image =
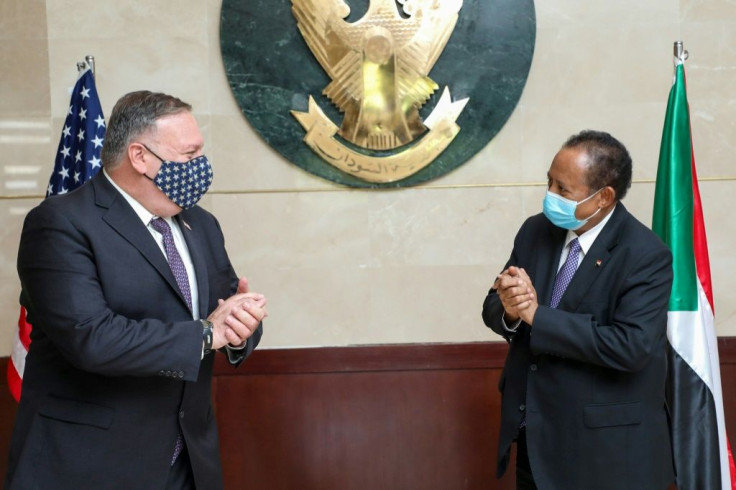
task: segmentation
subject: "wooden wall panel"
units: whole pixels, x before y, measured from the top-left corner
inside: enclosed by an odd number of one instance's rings
[[[497,433],[494,421],[498,416],[498,403],[492,393],[499,373],[480,370],[450,370],[442,371],[368,372],[326,374],[237,376],[219,380],[217,417],[221,428],[221,444],[226,481],[237,481],[238,474],[248,474],[254,488],[275,489],[449,489],[454,488],[487,489],[494,476],[495,444]]]
[[[255,488],[261,490],[403,489],[442,490],[465,489],[513,489],[513,471],[509,471],[501,481],[495,478],[496,445],[500,398],[496,387],[507,349],[504,343],[473,343],[294,349],[258,350],[240,369],[232,369],[222,358],[217,361],[212,393],[220,429],[220,444],[227,489]],[[729,434],[736,434],[736,338],[719,338],[725,413]],[[4,374],[9,359],[0,357],[0,475],[5,475],[8,446],[17,406],[8,393]]]
[[[0,358],[0,486],[4,481],[5,475],[7,471],[7,463],[10,439],[17,409],[17,405],[9,390],[7,382],[7,366],[10,358]]]
[[[733,448],[736,448],[736,337],[720,337],[718,342],[720,361],[721,380],[727,432]]]
[[[220,443],[226,482],[236,482],[239,475],[247,474],[253,488],[278,489],[464,489],[512,488],[510,476],[495,484],[495,463],[499,399],[496,388],[506,348],[505,344],[388,346],[268,351],[257,351],[240,370],[234,371],[223,362],[218,363],[217,415],[220,426]]]

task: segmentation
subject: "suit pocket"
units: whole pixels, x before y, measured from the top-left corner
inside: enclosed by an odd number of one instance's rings
[[[47,396],[42,401],[28,437],[28,444],[33,446],[33,457],[19,463],[19,481],[29,482],[21,488],[44,488],[85,489],[123,488],[110,481],[111,475],[119,473],[121,464],[130,464],[125,460],[131,456],[120,451],[125,449],[126,444],[120,444],[120,434],[114,434],[115,409],[96,404],[70,399]]]
[[[96,427],[102,429],[108,429],[112,424],[114,417],[114,409],[103,406],[80,401],[49,396],[44,401],[39,410],[39,414],[43,417],[69,423]]]
[[[613,427],[618,426],[637,425],[641,423],[641,402],[628,402],[630,403],[589,405],[583,408],[584,423],[586,427],[591,428]]]

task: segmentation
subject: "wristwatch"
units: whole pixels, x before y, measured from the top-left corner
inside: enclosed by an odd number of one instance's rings
[[[199,320],[201,321],[203,328],[203,354],[205,355],[209,354],[212,350],[213,338],[213,325],[210,321],[203,319]]]

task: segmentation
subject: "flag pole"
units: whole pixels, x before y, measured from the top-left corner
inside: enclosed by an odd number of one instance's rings
[[[95,59],[93,55],[87,55],[84,61],[77,62],[78,74],[89,68],[94,78],[95,75]]]
[[[90,67],[93,77],[96,75],[95,70],[95,59],[93,55],[86,55],[85,60],[86,64]]]
[[[689,57],[688,51],[684,50],[684,45],[682,41],[675,41],[674,44],[674,49],[675,65],[684,63]]]

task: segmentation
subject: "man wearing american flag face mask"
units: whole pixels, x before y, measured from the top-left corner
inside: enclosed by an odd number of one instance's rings
[[[236,275],[224,247],[224,239],[216,218],[196,205],[212,181],[212,168],[203,153],[203,139],[189,104],[165,94],[142,91],[123,95],[112,111],[102,152],[103,170],[75,192],[47,199],[26,216],[19,249],[18,269],[22,287],[21,301],[33,326],[32,341],[26,361],[23,390],[12,440],[6,488],[107,488],[219,489],[222,483],[217,432],[210,399],[212,371],[215,355],[223,355],[237,367],[257,346],[262,334],[262,321],[267,315],[265,295],[249,291],[248,280]]]

